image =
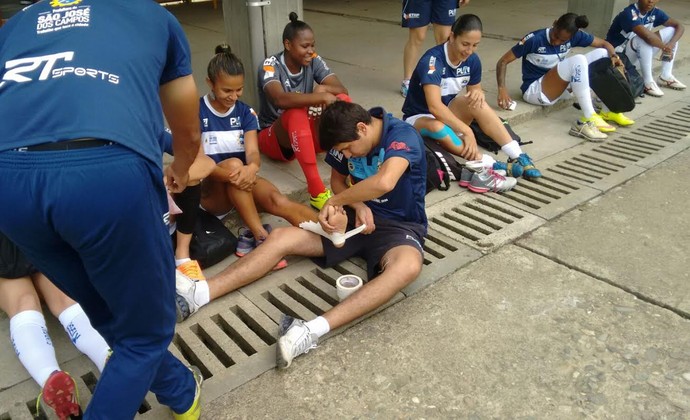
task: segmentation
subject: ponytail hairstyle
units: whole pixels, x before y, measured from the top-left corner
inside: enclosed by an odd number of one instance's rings
[[[473,14],[464,14],[457,18],[451,27],[451,31],[454,36],[459,36],[467,32],[474,31],[476,30],[483,33],[483,27],[481,19],[477,16]]]
[[[578,15],[574,13],[567,13],[558,18],[558,19],[554,24],[554,29],[558,31],[564,31],[570,34],[576,33],[580,29],[588,28],[586,27],[590,24],[586,15]]]
[[[220,44],[215,49],[215,55],[208,64],[207,73],[208,78],[213,84],[220,73],[224,73],[230,76],[244,75],[244,71],[243,64],[237,56],[233,54],[229,45],[225,44]]]
[[[312,31],[311,27],[306,23],[298,19],[298,15],[294,12],[290,12],[289,17],[290,22],[285,26],[282,37],[284,42],[285,40],[292,41],[300,31],[307,30]]]

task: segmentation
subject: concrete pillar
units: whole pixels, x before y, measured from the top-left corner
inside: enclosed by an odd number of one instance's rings
[[[227,42],[238,57],[242,60],[245,70],[245,86],[242,100],[256,108],[259,104],[258,98],[257,73],[259,66],[266,57],[282,50],[282,30],[289,21],[288,15],[291,11],[295,11],[301,20],[304,20],[302,0],[223,0],[223,10]]]
[[[635,0],[568,0],[568,12],[572,12],[581,15],[586,15],[590,23],[586,31],[601,38],[605,39],[610,23],[617,14],[630,4]]]

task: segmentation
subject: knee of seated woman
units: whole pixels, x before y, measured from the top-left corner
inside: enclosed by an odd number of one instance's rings
[[[218,165],[222,168],[229,170],[235,170],[240,168],[244,166],[244,163],[238,158],[230,158],[220,162]]]

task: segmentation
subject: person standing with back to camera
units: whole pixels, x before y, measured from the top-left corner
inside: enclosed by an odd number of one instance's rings
[[[318,134],[319,116],[323,108],[338,100],[350,101],[347,90],[321,57],[315,51],[314,33],[308,24],[299,20],[296,13],[292,12],[289,15],[290,22],[285,26],[283,33],[283,51],[267,58],[259,68],[258,83],[260,102],[259,125],[260,123],[259,146],[261,152],[270,158],[281,161],[289,161],[296,158],[305,174],[311,206],[319,210],[332,194],[325,186],[318,171],[315,154],[322,151],[319,145]]]
[[[95,328],[113,350],[83,416],[87,419],[120,419],[133,418],[149,390],[180,419],[199,419],[201,375],[185,366],[168,350],[175,328],[175,267],[171,242],[163,219],[167,217],[166,185],[174,193],[182,191],[187,184],[189,168],[198,151],[200,140],[198,93],[192,74],[189,45],[178,21],[156,2],[123,0],[54,0],[38,2],[15,15],[0,30],[0,161],[0,187],[5,205],[0,206],[0,231],[17,245],[30,262],[83,308]],[[174,162],[163,172],[160,140],[164,132],[163,111],[173,133]],[[61,19],[48,22],[42,17],[80,15],[80,24],[60,26]]]
[[[404,0],[402,10],[402,27],[409,28],[408,39],[404,47],[403,56],[403,66],[404,72],[400,92],[403,97],[407,96],[410,80],[413,74],[425,40],[428,26],[431,22],[433,27],[436,46],[448,40],[457,12],[457,8],[469,4],[470,0]]]

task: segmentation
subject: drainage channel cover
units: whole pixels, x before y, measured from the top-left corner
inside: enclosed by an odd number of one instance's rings
[[[493,193],[485,195],[488,199],[518,208],[547,220],[551,219],[591,199],[601,192],[591,187],[584,186],[570,178],[556,173],[544,173],[542,177],[534,180],[519,179],[518,184],[510,191],[498,194]]]
[[[489,198],[495,193],[489,193],[482,195],[467,192],[444,201],[427,209],[427,216],[429,220],[431,238],[439,234],[454,238],[463,243],[484,252],[490,251],[542,225],[545,220],[517,208]]]
[[[646,168],[650,168],[680,152],[690,146],[690,105],[682,102],[677,102],[660,109],[650,115],[639,120],[635,125],[628,129],[619,129],[617,134],[607,141],[593,148],[592,153],[598,157],[616,158]]]

